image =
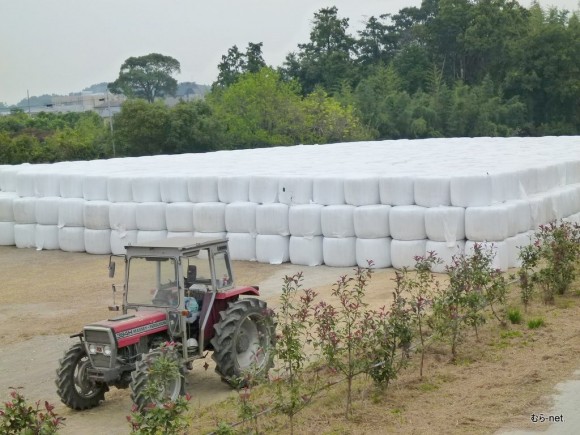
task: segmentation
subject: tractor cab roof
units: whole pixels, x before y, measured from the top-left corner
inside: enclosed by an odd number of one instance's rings
[[[197,255],[201,249],[209,249],[213,252],[220,252],[228,250],[228,241],[226,238],[207,240],[200,240],[193,237],[173,237],[169,238],[144,242],[126,246],[127,253],[127,257],[136,256],[174,257],[187,257]]]

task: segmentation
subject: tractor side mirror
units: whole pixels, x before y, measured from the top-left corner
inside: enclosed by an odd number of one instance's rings
[[[116,263],[112,261],[109,262],[109,268],[108,266],[109,272],[109,277],[112,278],[114,277],[115,273],[115,271]]]

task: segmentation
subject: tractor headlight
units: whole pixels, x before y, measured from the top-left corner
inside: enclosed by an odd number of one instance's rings
[[[95,345],[93,344],[89,344],[88,349],[89,349],[89,353],[91,354],[95,354],[97,353],[97,349]]]
[[[105,345],[103,349],[103,354],[106,356],[111,356],[112,353],[111,348],[109,345]]]

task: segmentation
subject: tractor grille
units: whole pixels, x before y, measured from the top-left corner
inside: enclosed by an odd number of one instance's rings
[[[90,326],[84,329],[84,337],[87,344],[87,353],[89,344],[104,345],[110,345],[114,354],[116,353],[114,350],[115,344],[112,340],[112,333],[111,329],[99,327],[92,330]],[[101,353],[88,354],[94,368],[112,368],[112,356],[107,356]]]
[[[85,328],[84,333],[85,340],[89,343],[102,344],[110,344],[110,335],[108,331],[100,329],[101,330],[94,330]]]
[[[107,368],[111,367],[111,358],[102,354],[94,354],[90,356],[94,367],[99,368]]]

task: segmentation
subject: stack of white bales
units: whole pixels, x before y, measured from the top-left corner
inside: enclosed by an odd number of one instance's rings
[[[370,259],[376,267],[413,267],[416,258],[434,250],[444,261],[437,270],[450,263],[453,255],[472,252],[474,243],[482,243],[495,252],[495,265],[502,269],[518,265],[517,249],[530,241],[530,233],[540,224],[563,218],[578,220],[580,209],[580,137],[548,137],[540,138],[496,138],[408,140],[286,147],[168,156],[159,156],[39,165],[0,166],[0,244],[102,254],[124,252],[124,246],[140,241],[190,234],[202,240],[228,236],[232,258],[270,263],[290,262],[303,265],[366,266]]]

